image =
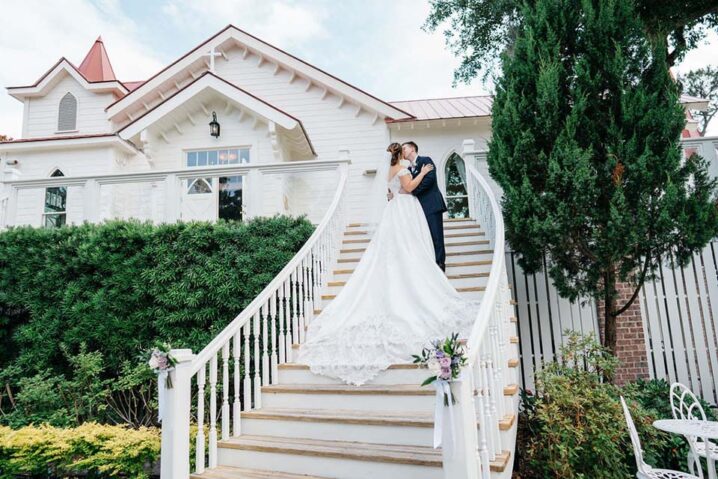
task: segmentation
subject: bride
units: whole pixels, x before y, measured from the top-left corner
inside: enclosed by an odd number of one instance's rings
[[[463,300],[436,264],[433,243],[424,213],[418,200],[411,193],[434,166],[426,164],[414,179],[408,169],[409,161],[402,158],[401,144],[393,143],[386,149],[391,155],[387,180],[393,197],[386,206],[367,249],[341,292],[310,324],[307,331],[307,339],[300,349],[297,362],[308,365],[313,373],[338,378],[349,384],[361,385],[369,381],[392,364],[410,362],[412,354],[418,354],[430,340],[444,338],[457,331],[461,337],[467,337],[478,309],[478,301]]]

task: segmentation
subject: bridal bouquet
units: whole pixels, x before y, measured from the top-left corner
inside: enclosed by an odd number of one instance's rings
[[[443,340],[436,340],[431,343],[431,347],[423,349],[420,355],[413,355],[414,363],[419,364],[429,369],[433,375],[427,378],[422,384],[422,386],[428,385],[437,382],[443,382],[447,383],[459,377],[462,368],[466,365],[467,359],[464,345],[460,343],[458,333],[454,333],[449,337]],[[455,404],[455,399],[446,394],[444,396],[444,403],[447,407],[450,399],[452,404]]]
[[[177,363],[176,359],[170,354],[171,346],[166,343],[161,343],[151,350],[148,365],[156,374],[164,373],[166,380],[165,385],[167,389],[172,389],[172,382],[169,373],[175,366]]]

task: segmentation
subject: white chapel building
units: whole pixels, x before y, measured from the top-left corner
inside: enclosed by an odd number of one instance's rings
[[[229,25],[145,81],[122,81],[116,78],[102,39],[98,38],[78,67],[63,57],[32,85],[7,87],[8,94],[23,103],[22,138],[0,143],[0,228],[14,225],[55,226],[120,218],[135,218],[156,222],[250,218],[258,215],[305,214],[315,223],[324,215],[336,186],[336,167],[343,162],[348,165],[348,216],[355,221],[362,221],[378,164],[386,158],[385,148],[390,142],[412,140],[419,144],[420,154],[434,158],[441,188],[448,196],[451,217],[468,215],[462,154],[465,148],[484,150],[490,133],[490,96],[387,102],[233,26]]]

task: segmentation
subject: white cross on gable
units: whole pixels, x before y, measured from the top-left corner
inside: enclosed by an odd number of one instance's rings
[[[216,51],[215,47],[213,46],[208,53],[207,53],[202,56],[209,56],[210,63],[209,70],[210,72],[214,73],[215,71],[215,57],[222,56],[223,56],[223,53],[221,52]]]

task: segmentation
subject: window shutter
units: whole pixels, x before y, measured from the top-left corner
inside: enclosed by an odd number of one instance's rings
[[[58,124],[58,131],[76,130],[77,108],[77,100],[72,94],[68,92],[62,98],[59,105]]]

